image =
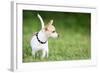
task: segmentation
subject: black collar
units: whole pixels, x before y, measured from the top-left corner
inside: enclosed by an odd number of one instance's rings
[[[39,42],[39,43],[44,44],[48,41],[42,42],[40,39],[39,41],[38,34],[37,32],[36,35],[37,39]]]

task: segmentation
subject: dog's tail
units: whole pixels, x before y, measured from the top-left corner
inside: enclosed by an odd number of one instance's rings
[[[43,29],[44,27],[44,22],[42,18],[38,13],[37,15],[41,23],[42,27]]]

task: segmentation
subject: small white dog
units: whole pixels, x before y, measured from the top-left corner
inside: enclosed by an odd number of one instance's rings
[[[42,53],[41,58],[48,57],[49,50],[48,47],[48,38],[51,37],[55,38],[59,36],[58,35],[56,31],[55,32],[55,27],[51,24],[53,24],[53,20],[50,20],[50,21],[45,27],[44,24],[42,17],[38,14],[38,18],[39,18],[42,26],[41,30],[33,35],[30,43],[31,45],[32,50],[32,54],[35,58],[35,53],[40,50],[42,51]]]

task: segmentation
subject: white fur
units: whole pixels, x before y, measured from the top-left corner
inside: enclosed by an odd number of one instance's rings
[[[48,57],[48,41],[44,44],[42,44],[38,41],[36,36],[33,36],[30,43],[32,48],[32,54],[35,58],[35,53],[40,50],[42,51],[42,55],[41,58],[44,58],[45,56]],[[43,31],[40,31],[38,34],[38,38],[42,41],[46,41],[48,39],[45,35]]]

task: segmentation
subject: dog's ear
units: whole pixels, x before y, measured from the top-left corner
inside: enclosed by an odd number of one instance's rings
[[[49,20],[51,21],[47,24],[52,25],[53,24],[53,20]]]
[[[45,26],[45,31],[49,31],[49,28],[47,28],[51,25],[49,24]]]
[[[49,30],[48,27],[53,24],[53,20],[48,21],[50,22],[45,26],[45,31],[48,31]]]
[[[50,24],[53,24],[53,20],[50,20]]]

